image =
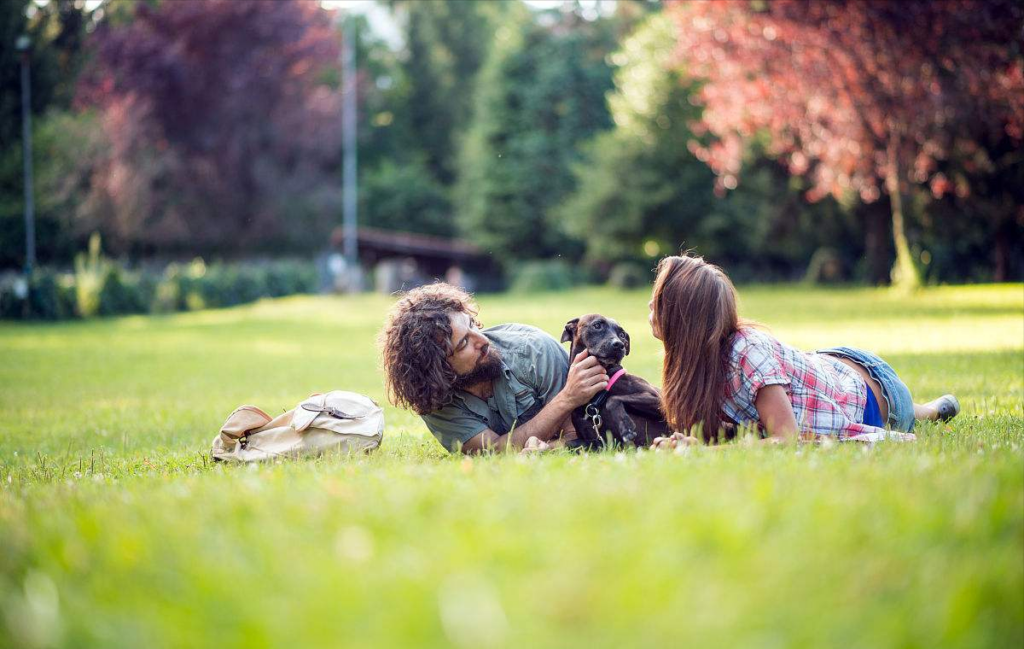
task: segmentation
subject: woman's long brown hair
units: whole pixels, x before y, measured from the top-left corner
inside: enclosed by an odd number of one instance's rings
[[[653,293],[654,326],[664,345],[662,404],[668,421],[675,431],[687,433],[697,426],[706,442],[717,439],[722,425],[722,404],[726,391],[728,352],[728,343],[741,326],[737,313],[735,288],[722,270],[699,257],[687,255],[667,257],[659,262]]]

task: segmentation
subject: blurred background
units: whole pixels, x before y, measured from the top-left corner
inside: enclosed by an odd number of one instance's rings
[[[691,249],[724,266],[736,281],[918,285],[1019,280],[1024,276],[1024,159],[1024,10],[1014,1],[878,2],[660,2],[636,0],[520,0],[492,1],[4,0],[0,10],[0,317],[49,319],[199,309],[300,292],[370,290],[391,292],[440,277],[476,290],[556,290],[587,283],[646,285],[658,257]]]

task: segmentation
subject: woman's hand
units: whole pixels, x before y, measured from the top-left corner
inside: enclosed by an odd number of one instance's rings
[[[577,355],[570,366],[566,384],[560,395],[573,409],[588,403],[593,396],[607,387],[609,377],[605,368],[598,362],[597,358],[589,356],[588,352],[584,350]]]
[[[696,437],[683,435],[677,432],[667,437],[656,437],[652,442],[650,449],[655,451],[666,450],[670,450],[687,446],[699,445],[701,442]]]

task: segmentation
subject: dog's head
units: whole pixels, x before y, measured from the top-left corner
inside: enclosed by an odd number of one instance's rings
[[[560,341],[564,342],[571,341],[570,359],[585,349],[592,355],[598,358],[599,362],[607,368],[620,364],[624,356],[629,354],[630,346],[630,338],[623,328],[614,320],[598,314],[590,314],[568,321]]]

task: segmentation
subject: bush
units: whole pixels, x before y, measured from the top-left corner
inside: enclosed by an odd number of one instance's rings
[[[79,316],[109,316],[150,312],[167,313],[246,304],[262,298],[316,292],[319,284],[315,264],[301,261],[278,261],[261,264],[217,264],[209,267],[199,258],[186,265],[170,263],[161,275],[130,272],[100,255],[98,236],[90,241],[90,251],[76,259],[76,272],[72,275],[62,275],[44,268],[35,272],[26,289],[18,290],[20,274],[10,273],[0,278],[0,319],[63,319]]]
[[[73,280],[48,269],[36,269],[26,285],[18,286],[23,280],[19,275],[10,275],[0,282],[0,318],[16,319],[58,320],[76,317],[76,303]]]
[[[563,260],[528,261],[512,269],[511,291],[516,292],[537,292],[566,290],[578,283],[580,279],[570,266]]]
[[[842,259],[836,250],[828,247],[821,247],[816,250],[812,256],[803,280],[807,284],[833,284],[841,282],[847,279]]]
[[[114,315],[144,313],[148,311],[152,300],[152,293],[147,294],[139,275],[132,276],[115,265],[111,265],[106,272],[99,294],[98,314],[107,316]]]
[[[266,270],[266,281],[267,295],[272,298],[301,293],[317,293],[319,282],[315,266],[311,264],[293,261],[282,261],[270,264]]]
[[[613,267],[608,279],[608,283],[610,286],[622,289],[634,289],[649,286],[653,280],[654,276],[651,270],[638,263],[622,262]]]
[[[110,263],[107,259],[101,255],[101,241],[99,233],[93,233],[90,238],[88,252],[77,255],[75,259],[75,284],[77,307],[78,313],[85,317],[89,317],[99,314],[100,294]]]
[[[48,320],[58,320],[71,318],[76,315],[75,296],[72,280],[65,281],[63,277],[57,273],[46,269],[41,269],[34,272],[29,283],[28,297],[30,317]]]

